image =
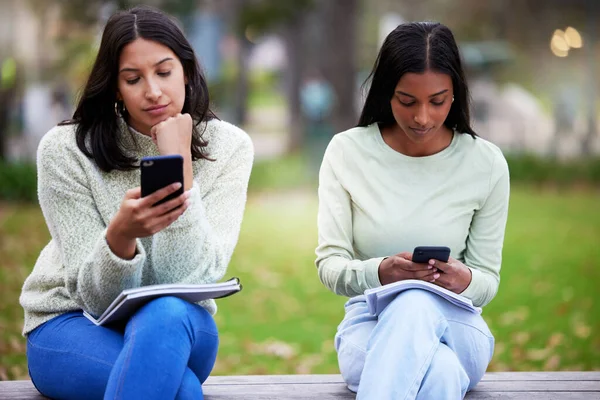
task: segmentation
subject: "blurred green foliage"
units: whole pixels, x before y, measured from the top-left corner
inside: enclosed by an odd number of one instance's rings
[[[30,163],[8,163],[0,160],[0,200],[9,201],[24,201],[33,202],[37,201],[37,183],[36,166]]]
[[[532,183],[552,183],[562,185],[577,184],[582,183],[587,184],[600,185],[600,157],[579,158],[566,161],[563,161],[551,158],[546,158],[530,154],[523,155],[505,155],[510,169],[511,180],[515,182]]]

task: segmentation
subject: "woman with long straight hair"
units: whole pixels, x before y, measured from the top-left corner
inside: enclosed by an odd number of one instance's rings
[[[320,171],[318,225],[319,238],[316,263],[319,276],[324,285],[337,294],[350,297],[345,306],[345,317],[338,327],[335,342],[341,373],[348,386],[361,399],[458,399],[477,384],[484,374],[493,354],[494,339],[482,316],[459,307],[430,291],[414,289],[401,292],[377,315],[370,314],[364,294],[365,290],[404,280],[420,280],[463,296],[479,307],[488,304],[497,293],[509,197],[509,174],[505,158],[496,146],[476,135],[470,125],[469,94],[458,48],[450,30],[439,22],[404,23],[389,34],[382,46],[371,75],[368,93],[357,127],[335,135],[327,148]],[[447,246],[452,253],[447,262],[431,259],[424,262],[412,262],[413,250],[418,246]]]
[[[203,399],[201,385],[213,369],[218,347],[218,332],[212,315],[217,311],[214,299],[193,304],[174,297],[162,297],[145,304],[125,322],[97,327],[83,315],[83,310],[94,316],[101,315],[122,290],[146,285],[172,283],[213,283],[223,278],[239,235],[253,155],[252,142],[242,130],[216,118],[210,108],[207,85],[192,48],[176,23],[162,12],[145,6],[115,13],[106,24],[94,66],[72,119],[60,124],[44,136],[37,151],[39,199],[52,239],[40,254],[32,274],[26,279],[20,300],[25,312],[24,333],[27,337],[27,355],[31,380],[43,395],[58,399]],[[142,198],[139,163],[144,156],[177,155],[183,157],[183,194],[159,205],[153,205],[181,188],[181,183],[170,185]]]

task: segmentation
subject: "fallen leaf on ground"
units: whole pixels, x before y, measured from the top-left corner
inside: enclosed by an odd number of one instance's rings
[[[272,355],[284,359],[289,359],[295,356],[297,352],[292,345],[281,341],[274,340],[270,340],[262,343],[254,343],[250,344],[250,351],[254,354]]]

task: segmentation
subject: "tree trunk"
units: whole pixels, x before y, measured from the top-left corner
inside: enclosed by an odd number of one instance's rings
[[[249,89],[249,57],[252,47],[252,43],[247,40],[241,33],[238,37],[240,45],[238,57],[238,67],[237,82],[235,90],[234,123],[238,125],[245,125],[247,118],[247,109]]]
[[[589,156],[592,152],[592,144],[594,139],[597,134],[597,115],[596,100],[597,82],[596,77],[597,71],[596,62],[595,45],[598,41],[597,24],[600,23],[600,4],[595,0],[588,0],[587,6],[588,12],[586,43],[584,41],[584,49],[587,53],[587,64],[588,80],[587,84],[588,96],[588,131],[581,144],[581,151],[583,155]]]
[[[298,150],[302,147],[304,140],[304,127],[301,113],[300,90],[305,68],[305,57],[306,53],[304,45],[303,34],[306,18],[302,16],[289,22],[284,29],[283,35],[285,42],[287,55],[286,82],[286,91],[288,99],[289,115],[289,134],[287,148],[287,152],[293,152]]]
[[[323,44],[321,48],[321,58],[323,62],[324,76],[331,84],[335,93],[336,101],[332,113],[331,122],[336,132],[340,132],[356,125],[358,116],[355,107],[355,101],[357,93],[356,72],[356,59],[355,55],[356,45],[358,0],[331,0],[323,3],[324,22],[323,31]]]

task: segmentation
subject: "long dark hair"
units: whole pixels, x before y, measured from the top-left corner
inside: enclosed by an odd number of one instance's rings
[[[376,122],[384,126],[391,125],[395,123],[390,104],[397,83],[405,73],[422,73],[429,70],[446,74],[450,76],[452,80],[454,95],[454,99],[444,125],[461,133],[468,133],[475,138],[476,134],[470,126],[469,93],[458,48],[452,32],[443,24],[431,22],[413,22],[400,25],[388,35],[382,46],[372,71],[363,87],[370,81],[370,88],[357,126],[364,127]]]
[[[98,54],[83,92],[71,121],[65,123],[77,123],[76,133],[77,145],[82,152],[94,160],[100,169],[109,172],[114,169],[121,170],[130,170],[136,168],[138,160],[127,155],[123,147],[117,112],[127,121],[128,115],[121,101],[117,102],[117,85],[119,58],[123,48],[138,38],[152,40],[168,47],[176,54],[183,66],[184,73],[188,83],[185,89],[185,98],[182,113],[189,113],[195,122],[193,129],[191,148],[192,160],[209,159],[205,151],[207,144],[198,128],[200,123],[216,117],[209,107],[209,97],[207,84],[192,47],[176,23],[159,10],[144,5],[114,14],[108,21],[104,29]]]

